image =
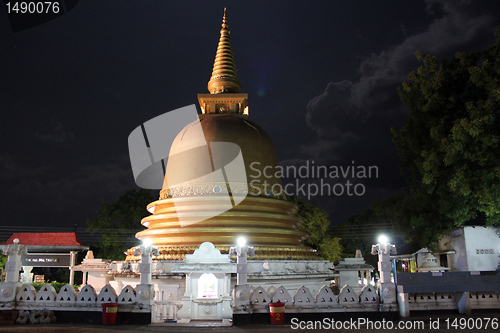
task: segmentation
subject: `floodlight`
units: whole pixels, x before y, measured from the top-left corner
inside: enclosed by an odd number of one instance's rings
[[[388,236],[382,235],[378,238],[379,243],[382,244],[387,244],[389,241],[387,237]]]
[[[151,246],[152,244],[152,240],[149,238],[145,238],[143,241],[143,245],[146,246]]]
[[[246,243],[246,239],[243,237],[239,237],[237,240],[237,242],[238,246],[243,247]]]

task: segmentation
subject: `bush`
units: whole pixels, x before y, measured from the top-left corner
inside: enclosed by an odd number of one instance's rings
[[[66,283],[56,282],[51,282],[47,284],[49,284],[53,286],[57,294],[60,290]],[[46,283],[34,282],[30,284],[35,288],[35,290],[38,292],[41,288],[43,286],[48,283]],[[80,286],[81,285],[73,285],[73,286],[76,292]]]

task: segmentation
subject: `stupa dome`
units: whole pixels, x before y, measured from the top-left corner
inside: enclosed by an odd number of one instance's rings
[[[275,172],[278,161],[275,147],[269,135],[259,126],[244,117],[233,114],[226,115],[212,115],[208,117],[200,116],[200,119],[186,126],[176,137],[171,147],[170,156],[181,153],[183,158],[169,159],[166,183],[171,183],[175,178],[175,184],[195,179],[207,172],[204,168],[206,155],[200,154],[197,149],[192,149],[200,144],[200,133],[196,126],[198,122],[203,131],[203,135],[207,145],[217,142],[227,142],[236,144],[241,150],[247,177],[247,183],[260,184],[267,183],[269,188],[276,184],[281,184],[281,178],[275,178]],[[265,166],[269,169],[264,173]]]

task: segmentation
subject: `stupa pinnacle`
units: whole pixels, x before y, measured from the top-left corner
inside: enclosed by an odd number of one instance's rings
[[[237,74],[235,62],[231,44],[229,28],[226,15],[226,9],[224,9],[224,14],[222,24],[222,28],[220,31],[220,36],[213,68],[212,75],[208,84],[208,89],[211,94],[225,93],[239,93],[241,86]]]

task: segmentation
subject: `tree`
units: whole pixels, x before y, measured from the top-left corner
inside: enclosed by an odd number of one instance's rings
[[[409,117],[402,129],[392,129],[396,145],[402,161],[401,170],[408,175],[410,196],[398,201],[398,208],[394,213],[400,219],[399,224],[411,238],[420,238],[420,243],[425,246],[436,242],[444,232],[468,223],[482,222],[487,225],[498,225],[500,221],[500,100],[500,28],[496,33],[496,43],[479,53],[458,52],[455,56],[439,63],[436,57],[417,52],[417,57],[424,65],[409,75],[410,82],[405,82],[397,89],[401,99],[409,111]]]
[[[140,190],[129,190],[115,202],[111,204],[103,203],[101,209],[97,212],[98,218],[87,221],[87,230],[92,234],[100,233],[102,239],[96,246],[96,255],[103,258],[115,260],[124,260],[124,251],[134,246],[138,245],[139,241],[135,238],[135,234],[144,229],[140,223],[143,217],[150,215],[146,209],[147,205],[155,200],[150,191],[142,189]]]
[[[362,255],[367,263],[377,268],[378,257],[371,254],[372,245],[377,243],[379,236],[383,234],[389,237],[391,243],[396,244],[397,248],[404,244],[398,229],[398,204],[404,196],[398,195],[381,202],[372,202],[369,209],[365,210],[363,213],[352,216],[341,224],[332,228],[331,232],[341,238],[345,257],[354,257],[357,250],[361,250]]]
[[[2,250],[0,250],[0,268],[1,266],[2,270],[5,270],[5,263],[7,262],[8,258],[8,256],[4,254]]]
[[[320,259],[327,260],[334,262],[340,259],[342,255],[342,247],[340,244],[340,238],[332,237],[327,233],[330,222],[328,218],[328,214],[323,210],[309,202],[297,196],[292,196],[288,199],[299,207],[296,216],[302,219],[303,223],[300,227],[299,230],[306,232],[310,237],[304,241],[305,245],[309,246],[318,251],[318,256]]]

